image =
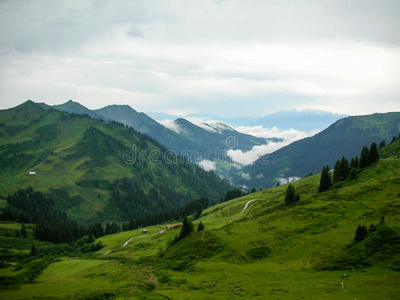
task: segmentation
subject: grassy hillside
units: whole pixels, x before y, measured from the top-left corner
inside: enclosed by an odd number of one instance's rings
[[[357,155],[359,155],[363,146],[369,145],[373,142],[379,143],[383,140],[389,142],[394,136],[398,136],[400,129],[400,112],[392,112],[394,113],[377,114],[362,116],[347,117],[336,122],[326,129],[314,136],[297,141],[289,145],[261,158],[257,161],[241,170],[233,176],[233,182],[238,185],[243,185],[249,187],[274,187],[278,178],[303,177],[310,173],[316,173],[320,172],[323,166],[327,164],[333,167],[334,163],[344,155],[349,160]],[[243,177],[243,173],[248,174]]]
[[[47,106],[28,101],[18,107],[0,112],[0,195],[4,198],[18,189],[31,186],[36,190],[51,193],[59,209],[67,212],[70,217],[86,223],[110,220],[123,221],[160,211],[180,207],[189,201],[204,196],[217,201],[231,186],[212,173],[207,172],[168,152],[165,148],[149,137],[115,122],[106,122],[94,119],[86,115],[71,114],[57,111]],[[35,175],[28,174],[35,171]]]
[[[49,265],[36,279],[34,284],[24,284],[17,290],[3,289],[0,296],[9,299],[23,299],[27,297],[42,297],[89,299],[223,299],[245,298],[300,299],[397,299],[400,292],[400,159],[395,155],[384,154],[388,157],[361,170],[356,179],[347,181],[323,193],[317,193],[320,175],[315,175],[302,179],[294,184],[301,197],[299,202],[290,206],[284,205],[284,197],[287,185],[261,191],[211,207],[203,212],[201,218],[195,221],[196,226],[200,221],[206,226],[203,232],[194,232],[175,244],[171,244],[172,239],[179,234],[179,227],[160,233],[165,225],[149,227],[145,235],[140,229],[104,237],[99,240],[106,246],[91,257],[61,259]],[[378,229],[370,232],[366,238],[358,243],[354,243],[355,231],[359,224],[369,226],[375,224]],[[11,266],[1,271],[9,277],[18,268]],[[386,149],[399,147],[400,139]],[[242,211],[251,199],[247,209]]]

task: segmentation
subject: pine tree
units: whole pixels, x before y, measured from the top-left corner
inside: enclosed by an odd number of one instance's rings
[[[332,185],[332,180],[329,172],[330,170],[328,165],[324,167],[323,167],[320,180],[319,188],[318,192],[323,192],[329,189]]]
[[[27,238],[27,233],[26,228],[24,223],[22,223],[21,228],[21,235],[25,238]]]
[[[93,234],[89,234],[88,244],[89,243],[93,243],[95,240],[95,238]]]
[[[379,149],[381,149],[386,146],[386,141],[384,140],[382,140],[379,145]]]
[[[340,160],[337,160],[336,164],[335,162],[334,170],[333,179],[333,183],[336,183],[340,181],[342,177],[341,172],[341,164]]]
[[[34,244],[32,244],[31,251],[30,252],[30,256],[36,256],[37,254],[37,250]]]
[[[112,234],[117,233],[121,231],[120,226],[115,222],[114,221],[111,225],[111,232]]]
[[[133,230],[137,228],[136,226],[136,222],[132,219],[131,218],[128,226],[129,231],[130,230]]]
[[[349,177],[350,179],[354,179],[357,178],[357,172],[356,168],[351,168],[349,173]]]
[[[280,182],[278,181],[277,180],[276,187],[279,187],[280,186]]]
[[[348,160],[343,156],[341,161],[340,164],[340,179],[342,180],[346,180],[348,178],[350,170],[350,168]]]
[[[194,231],[194,227],[193,224],[189,218],[185,215],[183,222],[183,224],[180,233],[178,237],[178,241],[179,240],[185,237],[190,234],[190,233]]]
[[[354,239],[355,244],[356,243],[361,241],[367,237],[368,233],[367,227],[363,225],[358,225],[358,227],[357,227]]]
[[[288,205],[300,200],[300,195],[296,195],[296,194],[295,190],[294,185],[290,184],[289,185],[286,190],[285,199],[285,204],[287,204]]]
[[[360,158],[359,167],[362,168],[366,167],[368,164],[369,151],[368,146],[364,146],[362,149],[362,150]]]
[[[198,232],[202,231],[206,228],[205,227],[202,222],[200,222],[197,229]]]
[[[200,205],[198,205],[197,210],[195,217],[195,219],[198,219],[202,213],[202,209]]]
[[[367,165],[371,165],[376,162],[379,158],[378,147],[376,143],[374,142],[373,142],[370,147],[370,151],[369,152]]]
[[[106,223],[105,235],[107,235],[111,234],[111,226],[109,222]]]
[[[355,160],[353,156],[350,162],[350,169],[356,168],[355,167]]]
[[[354,168],[357,169],[359,168],[359,159],[357,155],[354,161]]]

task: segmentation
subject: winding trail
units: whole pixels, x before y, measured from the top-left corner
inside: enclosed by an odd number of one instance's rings
[[[128,245],[129,243],[133,238],[132,236],[132,238],[127,241],[126,241],[122,247],[124,247]]]
[[[251,202],[256,201],[263,200],[261,199],[254,199],[249,201],[248,201],[245,206],[241,212],[245,211],[248,207],[248,206]]]

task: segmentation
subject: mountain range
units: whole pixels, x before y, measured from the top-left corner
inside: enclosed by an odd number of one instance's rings
[[[388,143],[393,137],[398,135],[400,131],[400,112],[388,113],[346,117],[336,122],[324,130],[314,136],[297,141],[268,155],[265,155],[250,165],[246,166],[233,175],[232,182],[236,185],[241,185],[249,187],[273,187],[279,180],[286,182],[303,177],[310,173],[316,173],[320,172],[323,166],[327,164],[333,168],[336,161],[344,156],[350,159],[360,154],[362,147],[373,142],[379,143],[383,140]]]
[[[343,155],[349,158],[358,155],[362,147],[372,142],[389,141],[392,137],[397,135],[400,129],[400,113],[392,113],[344,117],[338,120],[342,115],[319,111],[309,110],[299,111],[295,110],[283,111],[257,119],[248,120],[242,119],[244,125],[287,128],[315,129],[316,124],[323,125],[335,119],[329,126],[314,136],[294,142],[271,153],[256,156],[252,164],[245,163],[239,164],[233,160],[232,151],[240,150],[245,155],[257,155],[254,150],[259,146],[284,141],[276,138],[265,139],[241,133],[225,123],[215,122],[200,123],[196,125],[183,118],[158,122],[143,113],[139,113],[127,105],[112,105],[92,112],[97,116],[123,123],[151,136],[160,143],[179,154],[184,153],[189,160],[200,164],[207,170],[212,170],[220,176],[228,180],[231,184],[246,189],[254,187],[259,188],[273,187],[277,181],[286,182],[301,178],[310,173],[319,172],[325,162],[332,166]],[[77,103],[72,106],[70,101],[54,108],[79,113],[91,111]]]
[[[63,104],[54,106],[55,109],[79,114],[86,114],[98,119],[113,120],[132,127],[139,132],[144,133],[153,138],[170,150],[178,154],[183,155],[190,161],[196,163],[203,161],[218,161],[218,163],[213,163],[211,168],[222,177],[226,178],[232,162],[230,157],[225,153],[230,149],[249,151],[255,146],[265,145],[271,142],[283,141],[282,139],[276,138],[267,139],[246,134],[237,131],[228,125],[220,123],[204,123],[196,125],[182,118],[169,122],[163,122],[161,124],[143,113],[139,113],[128,105],[110,105],[97,110],[90,110],[78,103],[71,100]],[[208,170],[207,164],[201,164]]]
[[[336,121],[347,116],[347,115],[328,112],[324,111],[308,109],[304,110],[297,110],[284,110],[266,115],[261,117],[247,118],[223,118],[218,116],[199,114],[190,114],[184,117],[190,120],[194,119],[201,120],[217,120],[225,124],[236,127],[244,126],[248,127],[257,126],[261,126],[266,129],[276,127],[280,130],[285,130],[294,129],[296,130],[310,132],[317,129],[322,130],[326,128]],[[180,116],[161,113],[148,113],[149,116],[156,120],[174,120],[180,118]]]
[[[0,185],[1,197],[5,199],[7,195],[30,186],[36,190],[48,193],[55,201],[56,208],[67,213],[70,218],[86,223],[101,222],[106,220],[123,221],[163,211],[180,208],[190,201],[203,196],[213,201],[217,201],[232,187],[213,173],[207,172],[183,158],[175,155],[152,138],[118,122],[108,122],[85,115],[63,112],[46,105],[28,101],[14,108],[0,111]]]

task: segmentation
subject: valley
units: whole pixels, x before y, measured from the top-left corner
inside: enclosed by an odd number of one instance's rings
[[[209,0],[205,1],[156,0],[114,1],[93,0],[67,1],[20,1],[0,0],[0,300],[233,300],[237,299],[308,300],[400,300],[400,34],[400,0],[324,1]]]
[[[47,249],[54,254],[56,247],[31,240],[31,225],[28,224],[28,239],[10,237],[20,224],[0,224],[2,245],[8,240],[13,242],[3,249],[3,257],[13,264],[0,270],[3,289],[0,294],[7,299],[25,299],[27,295],[44,299],[176,299],[194,298],[199,299],[220,299],[240,297],[262,299],[268,297],[284,299],[302,298],[311,299],[374,299],[379,298],[396,299],[399,291],[400,231],[399,197],[400,193],[400,138],[380,150],[381,159],[376,163],[359,171],[355,179],[348,179],[322,193],[318,193],[320,174],[309,176],[294,183],[295,189],[302,196],[298,203],[287,206],[284,202],[287,185],[255,192],[205,209],[198,219],[192,221],[196,227],[201,221],[206,228],[200,232],[194,232],[177,242],[172,242],[182,228],[178,227],[163,231],[168,223],[145,227],[145,234],[143,228],[109,235],[96,239],[103,247],[85,255],[78,252],[64,253],[46,262],[47,256],[38,255]],[[356,230],[358,225],[377,226],[361,242],[354,242]],[[31,281],[25,279],[35,261],[40,261],[45,264]],[[37,245],[38,256],[29,256],[31,241]]]

